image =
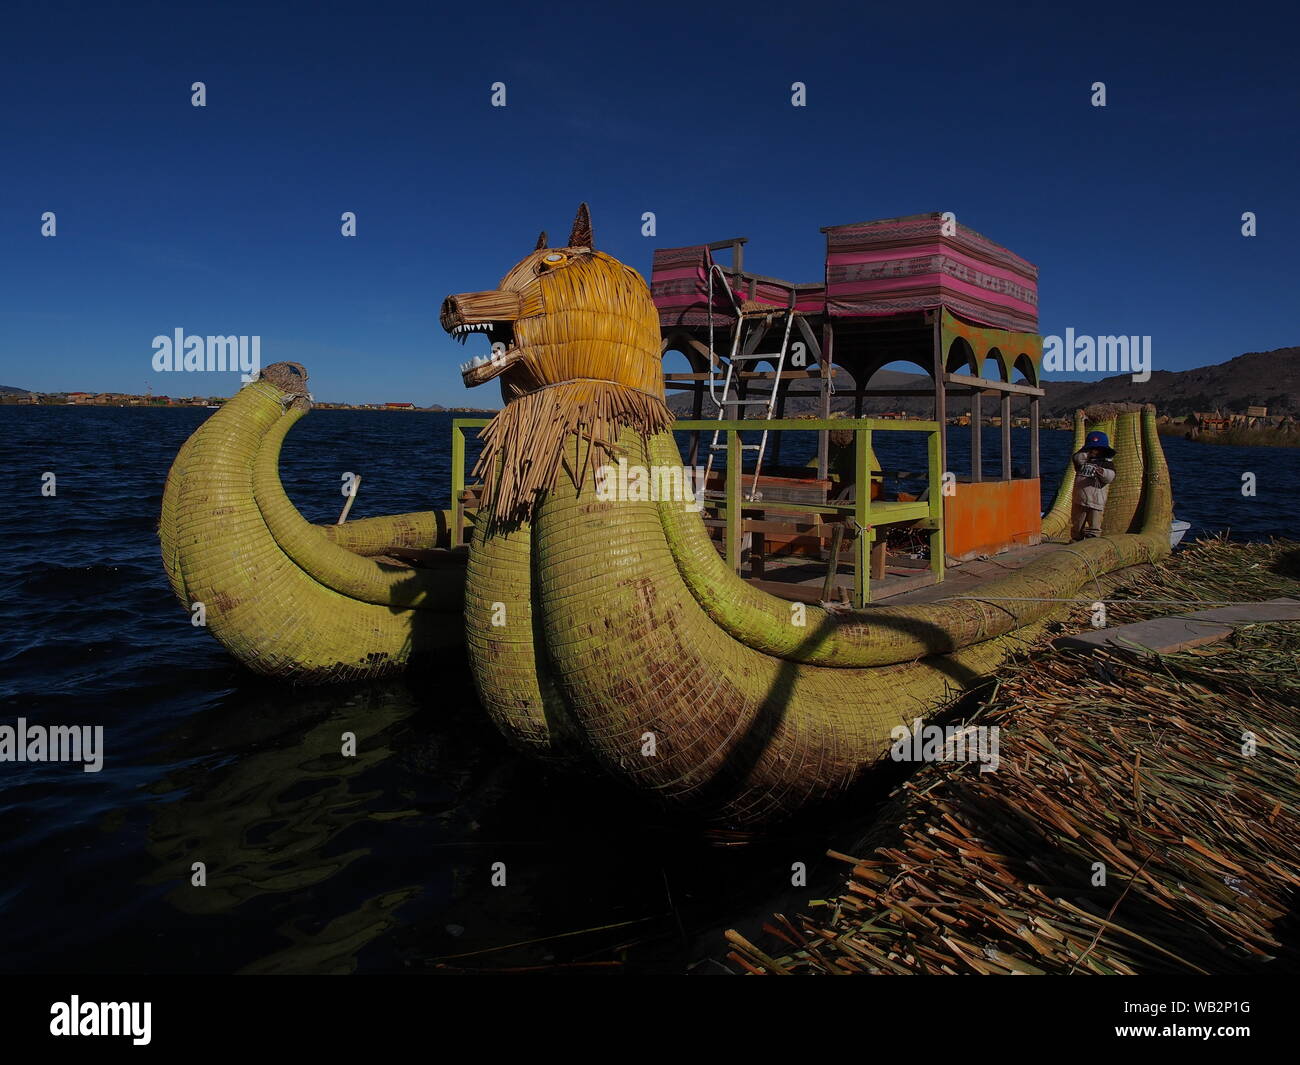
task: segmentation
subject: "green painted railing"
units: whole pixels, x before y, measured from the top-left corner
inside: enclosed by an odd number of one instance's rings
[[[725,522],[725,554],[729,565],[740,573],[742,488],[740,432],[845,430],[854,432],[855,470],[868,471],[873,431],[927,433],[929,500],[914,503],[874,502],[871,498],[869,477],[850,503],[801,504],[776,502],[765,505],[773,510],[850,515],[857,532],[854,547],[854,577],[853,606],[862,607],[870,600],[870,554],[878,526],[913,521],[930,532],[931,570],[937,582],[944,579],[943,499],[940,463],[940,425],[935,421],[859,418],[830,419],[714,420],[680,420],[674,423],[674,431],[720,431],[726,434],[727,465],[722,512]],[[748,504],[752,510],[764,506],[761,500]]]
[[[721,515],[724,520],[725,556],[729,565],[739,573],[741,565],[742,510],[764,508],[786,511],[848,515],[856,528],[853,605],[861,608],[870,600],[870,554],[878,526],[908,522],[930,531],[931,570],[937,582],[944,579],[943,487],[940,467],[941,443],[939,423],[932,421],[859,418],[853,419],[685,420],[674,422],[673,431],[724,432],[727,457]],[[843,429],[854,433],[855,468],[861,472],[869,469],[873,432],[926,432],[929,500],[913,502],[874,502],[870,497],[870,478],[865,479],[852,502],[815,504],[744,501],[741,432],[783,431],[814,432]],[[453,547],[464,543],[465,510],[465,431],[487,426],[489,418],[457,418],[452,422],[451,507],[454,517],[451,534]]]
[[[450,534],[452,547],[458,547],[464,544],[466,538],[464,534],[466,511],[464,498],[466,473],[465,464],[465,434],[467,430],[479,429],[488,425],[491,419],[483,418],[454,418],[452,424],[451,455],[451,490],[450,507],[453,517]]]

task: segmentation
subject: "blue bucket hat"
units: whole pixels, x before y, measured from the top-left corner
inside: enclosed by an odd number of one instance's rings
[[[1101,431],[1094,431],[1087,434],[1084,444],[1084,449],[1089,449],[1096,448],[1101,450],[1111,457],[1115,454],[1114,449],[1110,447],[1107,434]]]

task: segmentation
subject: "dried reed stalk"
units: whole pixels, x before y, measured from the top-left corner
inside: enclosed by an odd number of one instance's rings
[[[567,471],[580,490],[588,472],[617,458],[616,442],[622,429],[630,428],[648,437],[669,428],[674,418],[661,398],[607,380],[583,379],[565,381],[516,398],[501,411],[482,432],[483,449],[472,474],[485,482],[484,505],[496,523],[515,524],[527,521],[538,498],[553,489],[571,451],[577,455],[577,466]],[[569,435],[577,437],[576,449],[570,447]]]

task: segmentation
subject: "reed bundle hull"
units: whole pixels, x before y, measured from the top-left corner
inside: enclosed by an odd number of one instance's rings
[[[169,473],[164,491],[159,529],[164,564],[172,589],[181,602],[235,658],[253,671],[305,684],[383,677],[462,645],[463,568],[420,569],[374,559],[388,548],[430,549],[446,539],[447,515],[434,511],[360,520],[339,526],[317,526],[306,521],[286,496],[277,469],[286,432],[309,410],[305,371],[295,363],[272,365],[213,414],[183,445]]]
[[[1120,415],[1117,421],[1145,444],[1145,461],[1117,481],[1116,507],[1141,506],[1141,529],[1066,545],[1011,575],[983,586],[978,599],[870,609],[845,616],[783,600],[755,589],[724,565],[699,516],[672,502],[599,502],[593,486],[561,481],[538,506],[532,524],[511,529],[480,527],[472,548],[466,599],[467,648],[482,703],[514,746],[540,756],[593,767],[669,805],[731,824],[766,823],[842,793],[890,752],[892,730],[940,712],[1069,609],[1068,599],[1092,589],[1102,598],[1110,574],[1167,555],[1170,501],[1153,411]],[[628,430],[619,441],[631,461],[661,465],[678,460],[671,436],[642,438]],[[506,625],[493,625],[492,604],[505,604]]]
[[[653,469],[682,465],[672,436],[630,404],[598,422],[584,415],[594,382],[647,395],[648,368],[659,365],[659,337],[653,321],[630,336],[626,323],[650,320],[650,293],[637,273],[573,240],[562,250],[539,248],[502,280],[510,298],[480,292],[448,298],[442,320],[449,332],[504,305],[529,308],[526,320],[492,321],[489,333],[513,337],[510,358],[497,370],[508,404],[485,433],[500,442],[487,474],[494,507],[476,524],[466,587],[466,646],[482,704],[511,743],[539,757],[592,767],[678,810],[736,825],[764,824],[843,793],[888,754],[893,729],[939,712],[1067,609],[1069,599],[1089,587],[1101,596],[1109,574],[1168,554],[1172,500],[1153,409],[1119,413],[1104,425],[1126,449],[1105,514],[1105,536],[1062,546],[1015,572],[981,586],[978,597],[840,613],[778,599],[745,582],[719,555],[698,512],[675,501],[601,500],[594,469],[614,456]],[[1042,532],[1067,539],[1073,472],[1068,470]],[[544,388],[551,416],[540,422],[530,398]],[[466,370],[466,384],[482,383],[478,366]],[[591,313],[594,298],[608,302],[608,315]]]

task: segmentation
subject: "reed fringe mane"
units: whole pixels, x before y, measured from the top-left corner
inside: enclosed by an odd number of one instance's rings
[[[597,379],[577,379],[550,385],[511,401],[480,433],[483,448],[472,474],[485,482],[483,505],[494,523],[511,525],[529,521],[536,502],[556,485],[562,465],[581,492],[588,471],[615,460],[620,451],[616,442],[623,427],[631,428],[647,437],[669,429],[675,419],[661,398],[616,382]],[[575,447],[567,447],[570,434],[576,438]]]

